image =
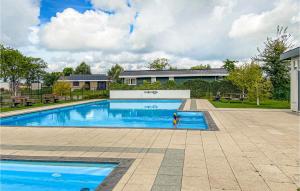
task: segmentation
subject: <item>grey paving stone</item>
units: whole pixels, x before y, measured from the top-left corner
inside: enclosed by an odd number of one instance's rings
[[[151,190],[152,191],[180,191],[181,189],[182,188],[178,186],[174,186],[166,185],[168,186],[164,185],[154,185]]]
[[[166,185],[179,186],[179,187],[181,186],[181,182],[182,176],[166,175],[158,174],[156,177],[154,184],[157,185]]]
[[[182,176],[183,172],[183,170],[179,165],[178,167],[174,166],[161,166],[158,172],[158,174],[167,175],[173,175]]]
[[[170,158],[176,160],[183,160],[185,156],[184,154],[180,153],[166,153],[164,157],[164,158],[169,159]]]
[[[161,164],[161,166],[172,166],[179,167],[183,167],[184,162],[185,161],[176,159],[168,158],[164,158]]]
[[[197,110],[197,106],[196,101],[195,99],[192,99],[191,102],[190,110],[195,111]]]
[[[149,148],[148,152],[151,153],[165,153],[166,151],[166,149],[164,148]]]

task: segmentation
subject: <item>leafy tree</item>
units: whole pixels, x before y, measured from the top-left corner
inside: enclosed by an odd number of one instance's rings
[[[64,96],[68,94],[70,92],[71,88],[71,87],[70,83],[63,81],[59,81],[61,82],[56,82],[53,86],[53,91],[56,95],[57,94],[61,96]]]
[[[119,76],[122,71],[123,73],[124,69],[118,64],[114,65],[116,66],[111,67],[111,68],[108,72],[108,76],[115,82],[120,82]]]
[[[259,65],[254,63],[250,63],[252,64],[246,65],[245,69],[247,74],[248,79],[247,86],[248,96],[250,100],[252,100],[256,99],[257,106],[258,105],[260,105],[260,100],[261,100],[270,96],[271,84],[271,82],[263,77],[263,73]]]
[[[25,75],[27,67],[26,66],[27,62],[25,57],[17,50],[11,48],[7,48],[2,45],[0,45],[0,50],[1,50],[0,54],[1,58],[0,67],[0,78],[4,78],[4,81],[9,81],[11,84],[11,90],[16,97],[17,93],[18,87],[20,83],[21,79],[23,79]]]
[[[277,34],[276,38],[269,38],[264,42],[264,46],[263,50],[258,48],[259,55],[252,59],[256,61],[262,62],[263,64],[262,68],[266,73],[272,84],[273,88],[273,98],[278,99],[288,99],[289,93],[289,85],[290,81],[289,74],[289,66],[288,62],[280,60],[280,55],[287,50],[293,47],[293,43],[291,39],[291,35],[287,31],[288,28],[286,27],[277,26]]]
[[[226,59],[226,60],[223,61],[224,64],[223,67],[224,68],[228,71],[230,72],[231,71],[235,69],[235,63],[239,62],[238,61]]]
[[[153,61],[154,62],[149,63],[149,69],[152,70],[164,70],[169,69],[167,68],[171,65],[167,62],[169,62],[168,59],[164,58],[158,58]]]
[[[245,94],[248,86],[248,77],[246,71],[246,66],[245,64],[239,67],[235,67],[235,69],[229,72],[229,74],[227,78],[229,80],[235,85],[241,89],[243,98]]]
[[[63,69],[63,75],[65,76],[69,76],[74,73],[74,69],[71,67],[67,67]]]
[[[81,62],[76,68],[74,72],[74,74],[91,74],[91,70],[89,64],[88,66],[85,62]]]
[[[54,85],[57,80],[58,80],[61,75],[62,77],[62,73],[60,72],[50,72],[52,73],[48,73],[44,74],[43,79],[43,84],[48,87],[50,87]]]
[[[208,65],[203,65],[202,64],[195,66],[191,67],[192,70],[200,70],[211,69],[210,65],[206,64]]]
[[[263,77],[263,73],[259,65],[255,63],[251,63],[249,64],[245,64],[239,67],[237,67],[232,71],[229,74],[228,79],[235,85],[239,87],[242,91],[244,97],[244,95],[247,90],[249,99],[252,100],[256,99],[257,105],[261,104],[260,103],[260,100],[265,98],[269,96],[269,93],[271,86],[269,81]]]
[[[169,69],[170,70],[179,70],[177,69],[179,68],[175,67],[170,66]]]
[[[46,72],[45,70],[47,67],[47,65],[45,61],[40,58],[27,57],[25,58],[26,62],[26,63],[24,67],[26,67],[24,75],[25,80],[26,78],[26,83],[28,87],[33,83],[37,82],[39,83],[43,76]]]

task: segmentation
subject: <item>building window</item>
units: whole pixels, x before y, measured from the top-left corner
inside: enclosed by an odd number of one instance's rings
[[[79,82],[78,81],[74,81],[73,84],[73,86],[79,86]]]
[[[125,78],[124,80],[125,84],[132,85],[136,85],[136,79],[134,78]]]

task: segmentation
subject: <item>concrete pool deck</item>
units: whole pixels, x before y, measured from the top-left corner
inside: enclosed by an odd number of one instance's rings
[[[177,191],[175,190],[189,191],[250,190],[292,191],[300,187],[299,128],[300,116],[285,110],[241,109],[216,109],[206,100],[187,100],[184,110],[205,110],[209,112],[219,128],[219,131],[203,131],[146,129],[70,128],[36,128],[0,127],[1,155],[39,156],[72,157],[126,158],[136,159],[113,191],[143,191],[152,190],[157,191],[164,190]],[[65,105],[56,105],[60,107]]]

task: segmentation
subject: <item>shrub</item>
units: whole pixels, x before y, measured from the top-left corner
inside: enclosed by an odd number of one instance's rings
[[[213,95],[217,95],[217,92],[220,92],[221,94],[222,95],[226,93],[239,93],[241,92],[237,86],[236,86],[230,81],[226,79],[223,80],[210,82],[210,90],[212,94]]]
[[[133,89],[133,86],[130,86],[126,84],[120,83],[113,82],[115,83],[111,83],[109,87],[110,90],[128,90]]]
[[[157,90],[162,89],[162,86],[160,82],[158,81],[157,81],[153,83],[152,83],[148,81],[144,80],[142,85],[137,86],[133,89],[138,90]]]
[[[84,97],[82,98],[87,99],[95,99],[108,98],[108,94],[96,94],[92,95],[84,95]]]
[[[63,81],[59,82],[56,82],[53,87],[53,93],[57,94],[61,96],[64,96],[69,94],[71,89],[71,87],[70,83]]]
[[[195,98],[199,98],[209,96],[210,84],[208,81],[200,80],[192,80],[184,82],[184,86],[189,89],[191,90],[191,97]]]

